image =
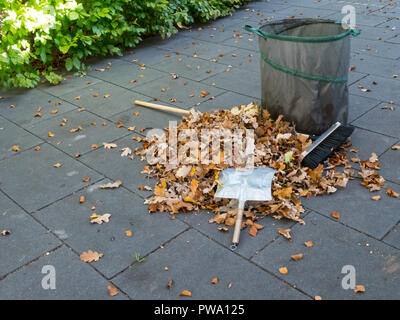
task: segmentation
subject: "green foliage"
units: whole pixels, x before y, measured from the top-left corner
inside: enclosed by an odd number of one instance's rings
[[[85,58],[96,55],[116,54],[121,55],[124,48],[130,48],[135,46],[141,41],[143,36],[158,34],[164,37],[178,32],[177,24],[187,25],[196,21],[206,21],[230,14],[236,7],[249,0],[0,0],[0,86],[5,88],[14,87],[34,87],[43,78],[56,85],[62,78],[56,72],[64,68],[68,71],[75,70],[82,73],[85,68]]]

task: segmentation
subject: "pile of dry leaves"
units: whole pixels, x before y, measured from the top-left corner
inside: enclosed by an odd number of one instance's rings
[[[237,211],[237,200],[215,199],[214,194],[219,183],[218,177],[221,170],[230,167],[244,166],[238,155],[233,163],[224,162],[223,143],[219,152],[220,163],[201,164],[202,155],[199,151],[197,160],[189,157],[188,146],[196,140],[203,129],[250,129],[254,131],[254,167],[264,166],[276,169],[272,187],[274,201],[259,203],[248,203],[243,226],[252,226],[257,219],[257,214],[272,215],[277,219],[285,218],[302,223],[301,215],[304,211],[300,197],[310,198],[314,195],[322,195],[336,192],[339,187],[344,188],[355,173],[344,152],[336,151],[327,162],[325,168],[322,164],[313,170],[301,165],[301,154],[312,142],[307,135],[296,133],[294,126],[280,118],[272,120],[266,110],[260,115],[259,107],[251,104],[247,106],[235,107],[231,110],[216,110],[211,114],[198,112],[193,109],[188,117],[184,117],[177,127],[178,133],[184,129],[192,129],[192,135],[178,142],[178,165],[163,163],[148,164],[142,172],[158,179],[153,196],[145,200],[150,212],[168,212],[172,214],[197,210],[209,210],[216,214],[209,222],[219,224],[234,225]],[[374,170],[379,168],[378,158],[373,156],[368,160],[360,162],[360,174],[363,179],[362,184],[373,190],[378,190],[383,184],[385,180]],[[144,158],[155,145],[165,144],[171,133],[167,127],[164,135],[154,136],[150,139],[144,139],[143,148],[140,153]],[[168,146],[163,149],[168,159]],[[348,143],[343,149],[352,145]],[[224,226],[220,230],[227,230]],[[244,140],[238,142],[245,144]]]

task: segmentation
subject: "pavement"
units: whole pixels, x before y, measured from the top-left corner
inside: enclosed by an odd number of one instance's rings
[[[400,1],[269,0],[249,3],[231,16],[183,30],[168,39],[150,38],[123,56],[91,60],[92,70],[83,77],[67,76],[57,87],[41,83],[36,89],[2,91],[0,103],[0,229],[11,233],[0,237],[0,299],[314,299],[315,295],[327,299],[400,299],[400,199],[386,196],[386,187],[400,193],[400,151],[390,147],[400,144],[400,75],[400,30]],[[255,238],[243,231],[239,248],[235,253],[229,250],[232,231],[224,234],[208,221],[211,215],[205,211],[178,215],[172,220],[168,214],[149,214],[143,201],[151,193],[137,189],[142,185],[155,185],[141,173],[145,164],[137,156],[133,160],[120,156],[122,146],[134,149],[140,145],[132,137],[145,135],[142,128],[163,128],[171,120],[180,120],[176,115],[133,105],[135,99],[161,103],[188,109],[194,107],[203,112],[261,100],[258,40],[243,30],[245,24],[257,25],[266,21],[289,17],[316,17],[340,19],[342,7],[347,4],[355,6],[361,35],[352,40],[350,80],[350,121],[356,128],[352,138],[353,148],[359,149],[358,157],[366,160],[374,151],[378,156],[386,186],[376,193],[383,196],[379,201],[370,200],[372,193],[360,185],[360,178],[353,179],[347,187],[331,195],[304,200],[306,226],[265,216],[258,222],[264,226]],[[112,214],[109,223],[89,224],[89,218],[93,212]],[[98,261],[87,263],[80,260],[80,255],[89,249],[104,254]],[[100,185],[117,180],[124,182],[120,188],[101,190]],[[291,228],[292,243],[277,233],[278,228]],[[110,296],[107,287],[113,285],[118,289],[118,295]],[[104,150],[102,142],[115,143],[117,148]],[[365,292],[354,292],[353,285],[364,285]],[[183,290],[191,290],[192,298],[178,295]],[[290,255],[303,253],[302,260],[294,261]],[[331,211],[340,211],[340,219],[331,218]],[[205,99],[200,97],[201,91],[211,92]],[[313,241],[314,247],[305,247],[305,241]],[[287,267],[287,275],[279,271],[280,267]],[[169,280],[173,280],[172,288],[166,288]],[[210,283],[216,276],[219,280],[217,284]],[[178,74],[179,78],[173,79],[170,73]],[[366,93],[359,86],[372,89]],[[125,235],[129,229],[133,236]],[[12,150],[17,144],[19,151]]]

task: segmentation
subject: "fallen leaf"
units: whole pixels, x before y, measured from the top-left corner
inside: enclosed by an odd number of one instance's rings
[[[381,196],[379,195],[375,196],[372,196],[371,199],[377,201],[381,199]]]
[[[118,188],[122,185],[122,181],[118,180],[114,181],[116,182],[111,182],[101,185],[100,186],[101,189],[111,189]]]
[[[104,149],[109,149],[116,148],[117,146],[117,144],[113,143],[109,143],[103,142]]]
[[[278,231],[278,233],[282,235],[287,239],[290,241],[292,241],[292,238],[290,234],[291,229],[290,228],[286,229],[279,228]]]
[[[192,293],[191,292],[187,290],[183,290],[180,294],[180,296],[184,296],[191,297],[192,295]]]
[[[55,135],[51,132],[49,130],[48,135],[50,137],[54,137]]]
[[[167,288],[170,289],[172,288],[174,282],[172,281],[174,280],[169,280],[167,284]]]
[[[39,151],[41,149],[40,146],[36,146],[34,149],[35,151]]]
[[[126,229],[125,234],[127,237],[131,237],[133,234],[131,230],[127,230]]]
[[[93,223],[101,224],[110,222],[109,221],[109,217],[110,219],[111,214],[107,213],[102,215],[94,219],[92,219],[91,218],[90,223],[94,224]]]
[[[62,166],[62,164],[58,163],[57,163],[53,165],[53,167],[58,168]]]
[[[12,147],[12,150],[16,152],[20,151],[20,147],[16,145]]]
[[[255,237],[257,235],[257,231],[258,231],[256,227],[254,225],[250,227],[248,232],[251,236]]]
[[[394,145],[390,148],[393,150],[400,150],[400,145]]]
[[[111,285],[107,287],[108,291],[108,293],[110,296],[114,296],[118,294],[119,292],[117,288],[115,286]]]
[[[279,267],[279,272],[282,274],[287,274],[288,272],[288,271],[287,267],[281,267],[280,269]]]
[[[334,210],[331,214],[332,217],[336,219],[339,219],[341,215],[340,214],[339,212],[335,211]]]
[[[366,291],[365,287],[362,285],[356,285],[355,289],[354,290],[355,293],[360,293],[358,292],[362,293]]]
[[[303,243],[305,244],[304,245],[307,247],[313,247],[314,245],[313,241],[307,241]]]
[[[322,297],[320,296],[316,296],[315,295],[314,300],[322,300]]]
[[[84,196],[80,196],[79,202],[82,203],[86,202],[85,201],[85,197]]]
[[[88,182],[92,179],[89,177],[85,177],[81,180],[84,182]]]
[[[121,149],[122,153],[121,152],[121,157],[125,157],[126,156],[131,155],[132,151],[129,147],[126,147]]]
[[[11,234],[12,233],[8,230],[2,230],[0,233],[1,236],[6,236]]]
[[[291,258],[296,261],[297,261],[303,258],[303,254],[301,253],[297,253],[299,254],[292,255]]]
[[[83,252],[80,256],[80,260],[84,262],[91,263],[89,262],[98,261],[102,256],[103,258],[103,254],[102,253],[94,252],[91,250],[86,251],[88,252]]]
[[[390,188],[387,188],[386,191],[387,195],[389,195],[391,197],[398,198],[400,196],[399,193],[398,193],[394,191]]]
[[[212,284],[217,284],[219,280],[216,276],[215,278],[212,278],[211,281]]]

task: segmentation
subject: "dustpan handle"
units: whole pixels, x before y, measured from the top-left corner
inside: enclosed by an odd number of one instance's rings
[[[246,203],[243,201],[239,201],[239,205],[237,217],[234,230],[232,241],[231,249],[234,250],[235,250],[239,242],[240,235],[242,222],[243,218],[244,204]]]

